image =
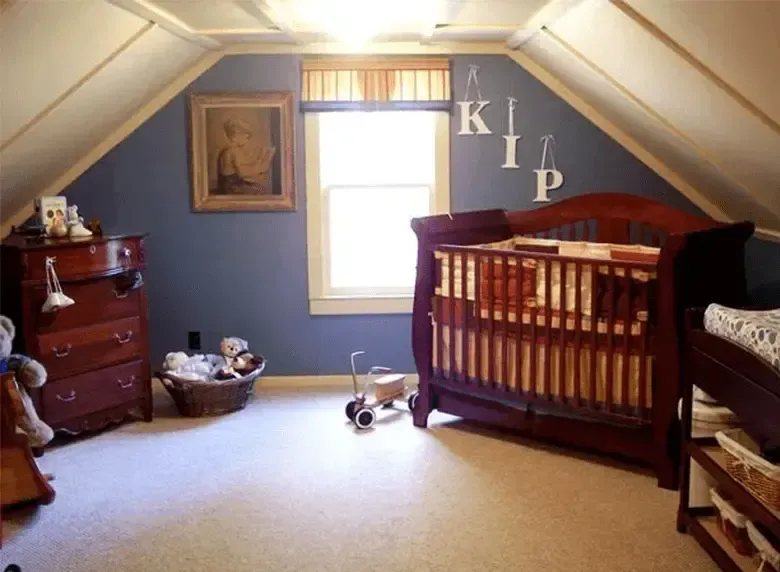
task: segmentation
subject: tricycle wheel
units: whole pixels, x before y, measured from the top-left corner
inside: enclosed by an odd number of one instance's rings
[[[355,415],[354,421],[356,426],[360,429],[367,429],[371,427],[375,422],[376,416],[375,412],[371,409],[365,408],[367,409],[360,409]]]
[[[408,398],[408,406],[411,411],[414,411],[415,408],[419,397],[419,393],[415,392]]]
[[[347,417],[350,421],[354,421],[356,407],[357,405],[356,401],[353,400],[348,403],[345,408],[345,413]]]

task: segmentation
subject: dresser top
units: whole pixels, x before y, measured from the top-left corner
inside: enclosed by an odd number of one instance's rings
[[[65,247],[77,245],[83,245],[102,244],[117,240],[143,238],[148,235],[145,233],[126,233],[122,234],[106,234],[95,236],[66,238],[57,238],[33,235],[12,234],[2,241],[3,248],[10,248],[22,250],[31,250],[35,249]]]

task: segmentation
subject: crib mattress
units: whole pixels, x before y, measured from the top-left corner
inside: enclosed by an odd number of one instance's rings
[[[754,311],[730,308],[717,304],[710,304],[705,311],[704,318],[704,326],[706,331],[734,342],[742,346],[768,361],[776,370],[780,371],[780,308],[766,311]]]

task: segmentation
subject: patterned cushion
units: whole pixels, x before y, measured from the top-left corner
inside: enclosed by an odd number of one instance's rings
[[[780,309],[761,311],[753,311],[729,308],[716,304],[710,304],[705,311],[704,320],[704,330],[739,344],[765,359],[780,372]]]

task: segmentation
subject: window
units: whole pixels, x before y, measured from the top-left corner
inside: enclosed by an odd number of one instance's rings
[[[449,212],[449,114],[444,111],[344,111],[305,114],[307,210],[310,308],[311,314],[411,313],[416,273],[417,241],[410,225],[411,218]]]

